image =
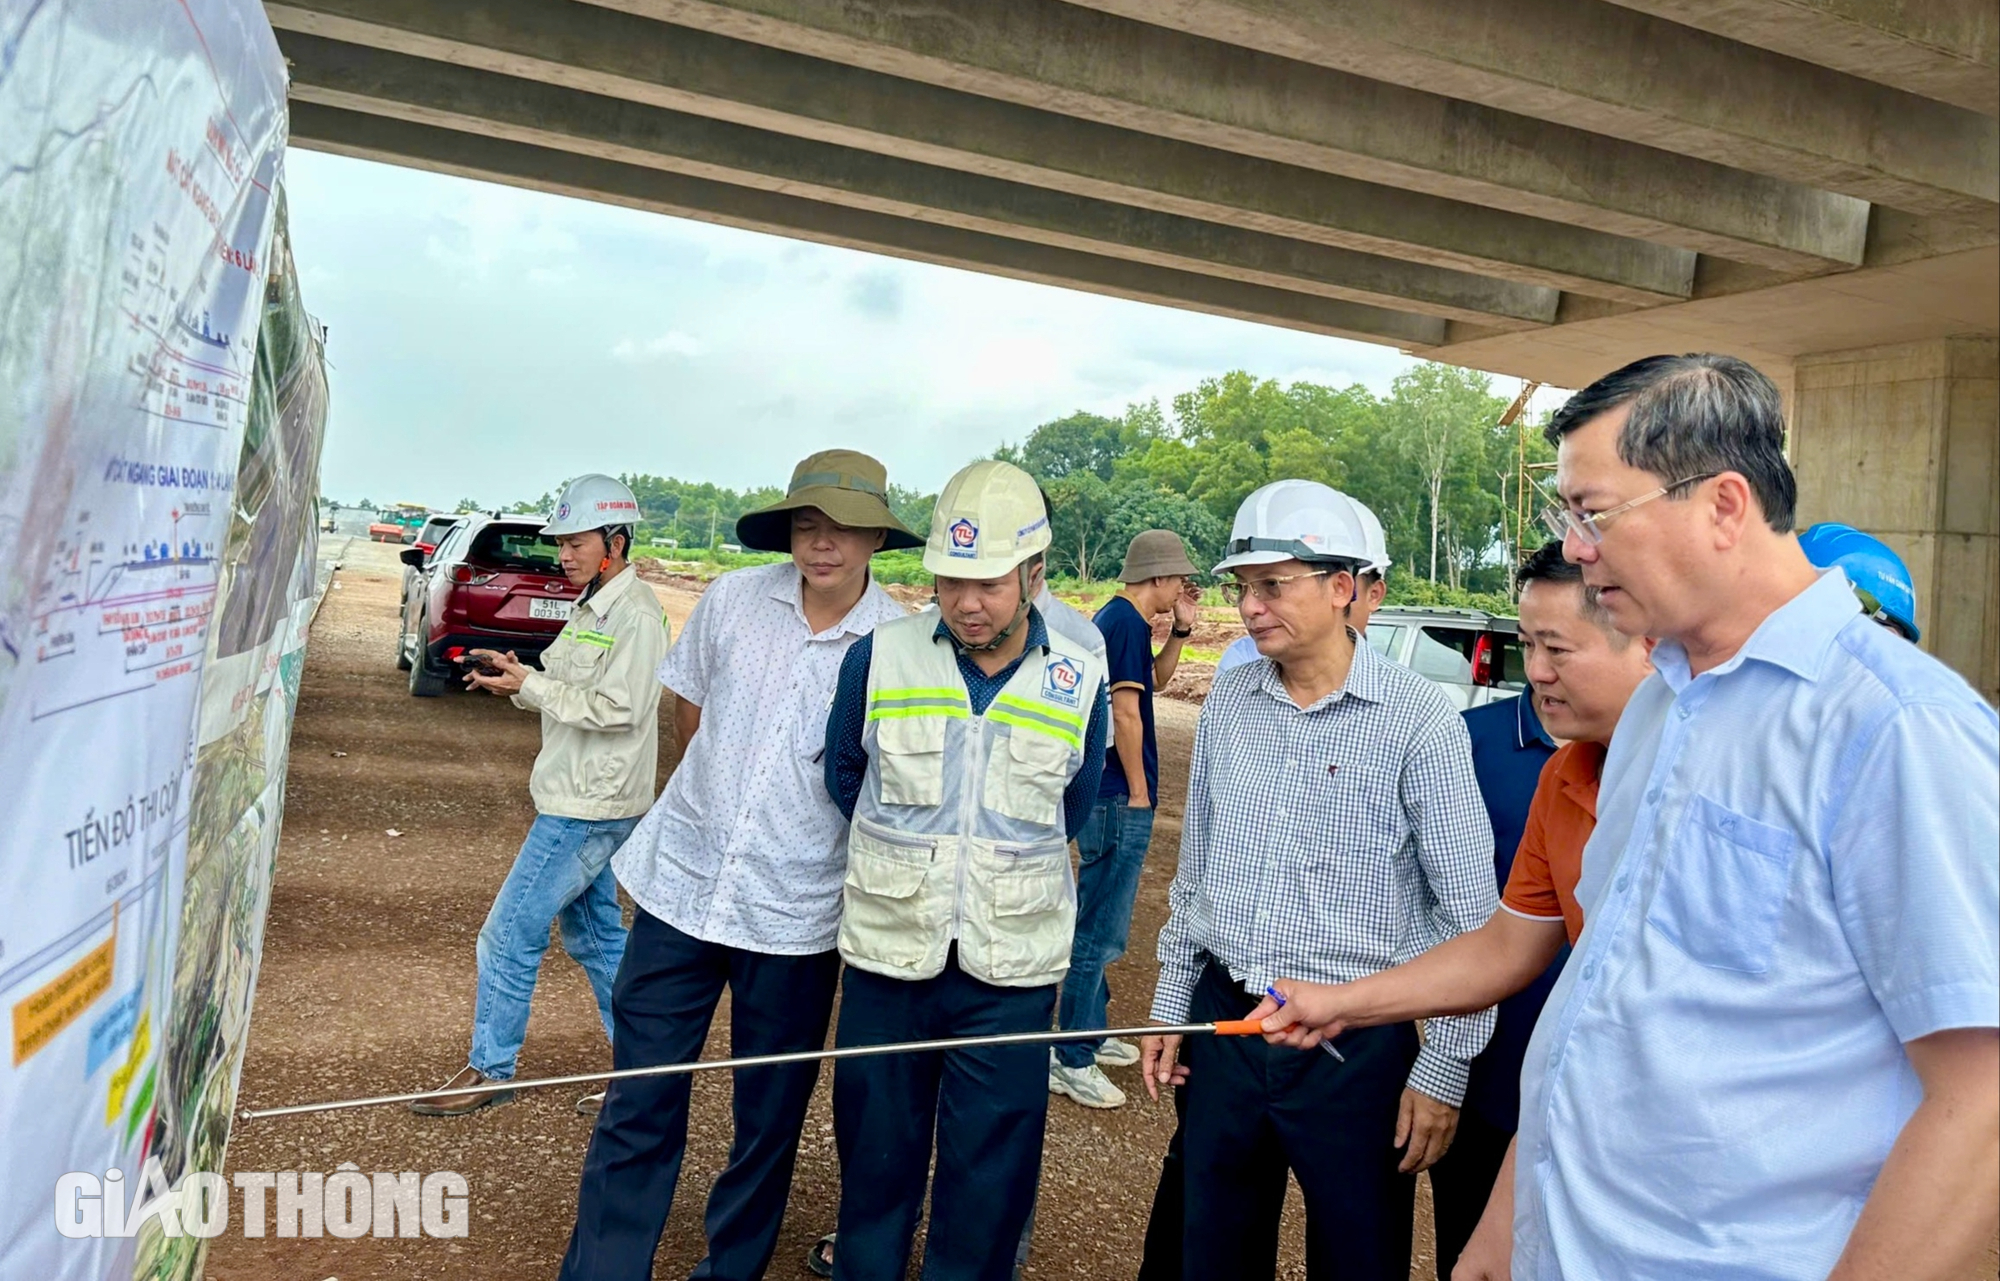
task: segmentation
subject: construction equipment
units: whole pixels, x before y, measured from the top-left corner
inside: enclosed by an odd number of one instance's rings
[[[514,1091],[711,1071],[730,1071],[758,1067],[905,1053],[944,1051],[990,1046],[1051,1044],[1116,1037],[1171,1035],[1263,1035],[1261,1020],[1241,1020],[1104,1029],[997,1034],[772,1054],[735,1059],[707,1060],[504,1083]],[[452,1090],[435,1090],[253,1110],[247,1108],[238,1114],[243,1121],[413,1102],[417,1100],[453,1097],[493,1090],[496,1084],[491,1082]]]
[[[1535,519],[1535,474],[1553,470],[1554,463],[1528,462],[1528,426],[1524,419],[1525,410],[1533,396],[1543,386],[1541,382],[1524,380],[1519,393],[1498,421],[1497,427],[1515,427],[1517,451],[1515,479],[1514,525],[1511,532],[1516,564],[1525,562],[1534,549],[1526,545],[1525,534]],[[1503,511],[1505,506],[1504,482],[1503,478]]]

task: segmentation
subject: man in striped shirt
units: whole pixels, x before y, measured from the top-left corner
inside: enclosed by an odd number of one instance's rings
[[[1491,829],[1478,792],[1462,720],[1437,687],[1359,645],[1350,621],[1357,571],[1369,559],[1361,526],[1337,493],[1315,482],[1281,481],[1253,493],[1239,510],[1228,556],[1217,568],[1263,656],[1218,678],[1197,727],[1180,858],[1159,950],[1162,969],[1151,1016],[1164,1024],[1242,1018],[1281,975],[1345,982],[1384,969],[1483,923],[1496,907]],[[1182,1046],[1174,1036],[1146,1037],[1141,1059],[1149,1090],[1172,1083],[1186,1091],[1183,1263],[1186,1276],[1272,1276],[1287,1170],[1297,1176],[1306,1201],[1309,1272],[1396,1281],[1408,1278],[1416,1176],[1449,1147],[1470,1066],[1492,1029],[1492,1012],[1431,1021],[1422,1045],[1413,1022],[1340,1037],[1339,1058],[1206,1037]]]

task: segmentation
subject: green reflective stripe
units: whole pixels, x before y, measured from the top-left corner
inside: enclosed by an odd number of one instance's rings
[[[920,707],[954,709],[969,711],[969,704],[963,699],[950,700],[933,698],[875,698],[869,703],[870,709],[877,708]]]
[[[1029,716],[1044,720],[1053,725],[1061,726],[1080,733],[1084,727],[1084,721],[1080,714],[1067,711],[1044,702],[1032,702],[1003,692],[996,699],[997,703]]]
[[[871,701],[915,699],[938,699],[963,704],[968,701],[964,691],[948,687],[913,687],[909,688],[878,689],[871,696]]]
[[[571,639],[580,643],[609,650],[616,644],[616,637],[601,632],[580,629],[563,633]]]
[[[936,705],[874,707],[867,714],[866,719],[871,721],[894,718],[931,717],[950,718],[965,718],[969,716],[969,709],[964,707],[952,707]]]
[[[988,712],[985,719],[1056,738],[1076,750],[1081,750],[1083,745],[1081,737],[1069,730],[1057,727],[1039,719],[1024,716],[996,707]]]

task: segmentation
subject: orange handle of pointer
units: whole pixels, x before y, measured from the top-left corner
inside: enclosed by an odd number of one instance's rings
[[[1253,1019],[1220,1021],[1214,1023],[1214,1034],[1223,1036],[1263,1035],[1264,1031],[1261,1020]]]

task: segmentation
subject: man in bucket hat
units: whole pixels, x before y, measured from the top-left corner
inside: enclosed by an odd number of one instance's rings
[[[1152,832],[1159,777],[1153,706],[1155,691],[1172,680],[1198,614],[1199,592],[1191,583],[1197,572],[1178,534],[1161,529],[1142,531],[1131,540],[1119,577],[1123,588],[1096,613],[1094,622],[1107,648],[1107,676],[1115,738],[1090,817],[1078,834],[1078,919],[1069,968],[1060,997],[1057,1026],[1065,1030],[1104,1028],[1109,995],[1104,969],[1125,954],[1132,909]],[[1049,1089],[1089,1108],[1114,1108],[1124,1105],[1126,1095],[1103,1074],[1100,1065],[1128,1067],[1138,1063],[1139,1049],[1127,1041],[1072,1042],[1051,1049]],[[1169,636],[1157,656],[1152,650],[1152,621],[1164,614],[1170,618]]]
[[[710,584],[658,676],[675,697],[674,722],[684,755],[669,784],[611,865],[637,908],[613,995],[614,1061],[618,1069],[695,1060],[725,985],[731,993],[731,1054],[745,1056],[817,1049],[824,1045],[840,964],[836,946],[845,858],[842,815],[828,797],[821,766],[828,710],[843,657],[852,642],[906,612],[870,579],[873,552],[922,545],[889,511],[884,466],[862,453],[832,449],[799,463],[783,501],[740,518],[736,538],[745,548],[791,553],[789,561],[731,571]],[[584,1164],[577,1219],[560,1275],[576,1280],[647,1279],[683,1160],[690,1086],[685,1076],[616,1081],[607,1090]],[[747,1281],[764,1274],[777,1241],[816,1064],[740,1072],[733,1083],[734,1140],[728,1164],[710,1191],[706,1217],[709,1252],[697,1276]]]

